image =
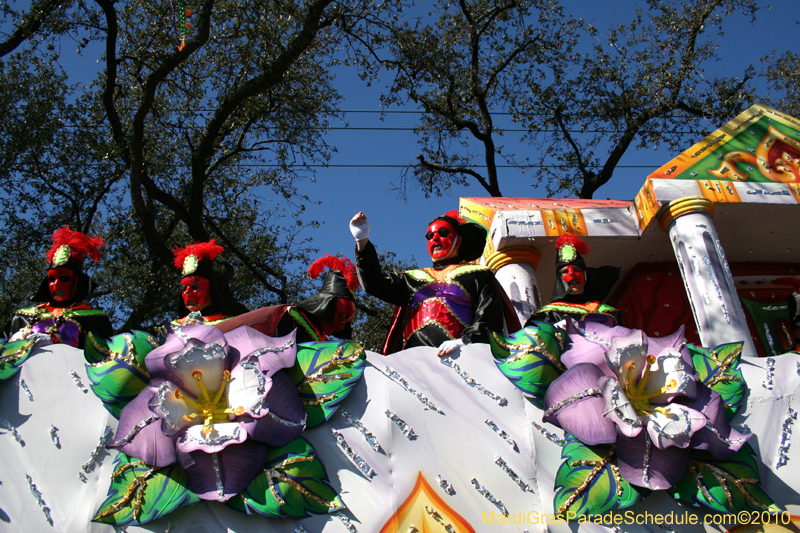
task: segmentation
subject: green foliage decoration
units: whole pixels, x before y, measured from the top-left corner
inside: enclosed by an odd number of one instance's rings
[[[4,381],[15,375],[20,369],[22,365],[29,357],[36,341],[32,340],[21,340],[9,342],[5,342],[1,345],[2,351],[0,354],[0,381]]]
[[[316,427],[330,418],[358,380],[363,374],[366,357],[361,344],[351,341],[329,341],[298,344],[297,361],[289,371],[290,376],[297,387],[308,416],[306,424],[308,428]]]
[[[716,459],[706,452],[695,451],[683,478],[667,491],[680,503],[693,506],[703,505],[717,511],[727,513],[737,513],[741,511],[751,511],[776,513],[782,511],[760,487],[760,480],[756,454],[747,442],[729,459]]]
[[[739,366],[739,362],[742,351],[742,343],[731,343],[720,345],[712,349],[695,346],[690,344],[687,348],[691,356],[695,368],[699,374],[700,383],[720,394],[726,407],[725,412],[726,418],[730,419],[742,405],[747,388]]]
[[[622,477],[615,462],[615,446],[587,446],[568,433],[562,452],[563,461],[556,474],[555,487],[554,508],[556,513],[564,516],[569,520],[585,515],[595,515],[631,506],[640,500],[641,496],[638,488],[632,485]]]
[[[344,504],[329,483],[324,466],[318,458],[312,445],[305,438],[299,437],[283,447],[268,449],[265,469],[256,478],[237,498],[233,498],[225,504],[239,511],[249,513],[253,512],[270,517],[279,517],[302,518],[314,514],[328,514],[344,508]]]
[[[161,468],[151,466],[120,452],[114,461],[114,472],[107,497],[96,513],[93,521],[119,526],[133,523],[144,524],[168,514],[181,506],[188,506],[200,502],[199,498],[187,488],[187,476],[178,462]]]
[[[525,394],[532,398],[534,404],[542,408],[545,393],[550,384],[567,369],[561,361],[562,349],[558,336],[564,333],[548,323],[540,322],[533,326],[527,327],[509,336],[491,333],[490,338],[491,349],[498,368],[511,382]]]

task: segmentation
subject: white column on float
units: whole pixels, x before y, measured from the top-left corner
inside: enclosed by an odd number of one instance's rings
[[[757,357],[731,272],[713,222],[713,203],[704,197],[685,197],[674,201],[663,208],[660,218],[661,225],[667,231],[675,253],[703,347],[713,347],[721,344],[744,341],[743,356]]]
[[[541,301],[535,271],[539,261],[539,254],[533,247],[510,247],[494,253],[489,256],[485,264],[495,272],[495,277],[506,293],[522,325],[524,325],[527,320],[541,305]]]

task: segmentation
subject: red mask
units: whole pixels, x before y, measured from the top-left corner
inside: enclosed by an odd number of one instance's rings
[[[189,276],[181,279],[182,291],[182,297],[185,305],[188,310],[193,312],[202,310],[210,303],[211,297],[211,284],[208,279],[200,276]]]
[[[448,222],[444,220],[436,220],[429,225],[426,235],[427,243],[429,254],[434,261],[439,261],[453,257],[457,255],[460,242],[460,237],[458,237],[452,225]]]
[[[322,329],[326,336],[331,334],[344,328],[354,317],[356,309],[355,304],[352,300],[341,298],[337,298],[333,323],[323,323]]]
[[[53,300],[60,302],[71,299],[74,295],[77,283],[78,277],[77,273],[70,269],[64,268],[56,268],[48,270],[48,283],[50,292]]]
[[[571,294],[582,294],[586,283],[586,274],[585,270],[582,266],[575,264],[570,264],[563,267],[559,270],[559,274],[566,283],[571,286]]]

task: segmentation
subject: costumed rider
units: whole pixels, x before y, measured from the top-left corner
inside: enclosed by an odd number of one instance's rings
[[[602,323],[610,327],[621,324],[620,312],[613,307],[602,303],[619,277],[620,271],[619,267],[607,266],[596,268],[587,268],[583,256],[589,252],[589,245],[579,238],[569,235],[562,235],[556,242],[557,253],[556,264],[556,280],[551,301],[536,311],[526,322],[526,326],[538,322],[548,322],[563,327],[567,316],[577,320],[588,320]]]
[[[225,250],[213,238],[207,242],[191,244],[183,248],[173,248],[174,260],[174,266],[181,271],[181,303],[179,303],[179,319],[172,321],[172,325],[185,326],[198,324],[213,325],[228,319],[229,315],[226,311],[219,295],[214,286],[214,259]]]
[[[426,233],[428,251],[434,263],[431,267],[399,273],[382,273],[375,246],[369,241],[370,223],[361,211],[350,221],[350,229],[357,243],[356,264],[362,286],[368,294],[398,306],[382,351],[385,355],[416,346],[438,347],[437,355],[441,357],[466,344],[473,343],[489,343],[489,331],[501,333],[516,331],[519,327],[517,316],[491,269],[470,263],[481,256],[486,240],[486,229],[478,224],[467,222],[454,210],[433,220],[428,226]]]
[[[106,245],[102,237],[89,237],[82,233],[70,230],[68,225],[53,232],[51,246],[46,256],[48,267],[47,277],[42,281],[37,292],[31,299],[37,305],[17,310],[5,327],[5,335],[9,340],[36,339],[37,346],[61,343],[82,349],[87,332],[103,337],[110,337],[114,331],[106,313],[89,305],[86,301],[93,289],[90,277],[83,272],[83,261],[88,256],[96,263],[101,257],[100,248]]]
[[[235,317],[217,326],[224,333],[246,324],[269,336],[280,337],[287,335],[296,329],[296,338],[298,343],[328,340],[329,335],[344,339],[352,339],[352,329],[350,323],[355,315],[356,309],[354,293],[360,287],[355,267],[348,259],[327,255],[316,260],[308,269],[309,276],[314,279],[318,278],[327,270],[321,289],[316,293],[295,305],[283,304],[261,308]]]

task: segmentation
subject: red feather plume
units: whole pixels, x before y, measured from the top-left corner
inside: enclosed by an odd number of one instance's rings
[[[326,268],[330,271],[337,271],[345,278],[348,288],[351,292],[355,292],[360,286],[355,265],[351,261],[345,257],[340,258],[325,254],[326,255],[318,259],[311,264],[308,270],[308,274],[312,279],[316,279],[324,272]]]
[[[218,255],[224,251],[224,247],[218,244],[213,237],[210,241],[201,243],[194,243],[182,248],[175,247],[172,252],[175,256],[174,265],[177,269],[182,270],[185,259],[190,255],[195,255],[199,261],[208,260],[214,260]]]
[[[586,242],[579,238],[571,235],[561,235],[556,242],[556,248],[559,249],[567,244],[571,244],[575,247],[576,251],[583,255],[583,254],[587,254],[590,250],[589,246]]]
[[[458,221],[459,224],[465,224],[467,221],[460,215],[459,210],[451,210],[446,213],[442,216],[447,216],[452,218]]]
[[[95,262],[99,260],[101,256],[100,248],[105,247],[105,240],[101,237],[90,237],[82,233],[76,231],[70,230],[68,224],[63,227],[56,230],[51,237],[53,244],[47,253],[46,260],[51,263],[56,252],[60,247],[65,245],[69,246],[71,252],[70,259],[83,261],[87,255]]]

